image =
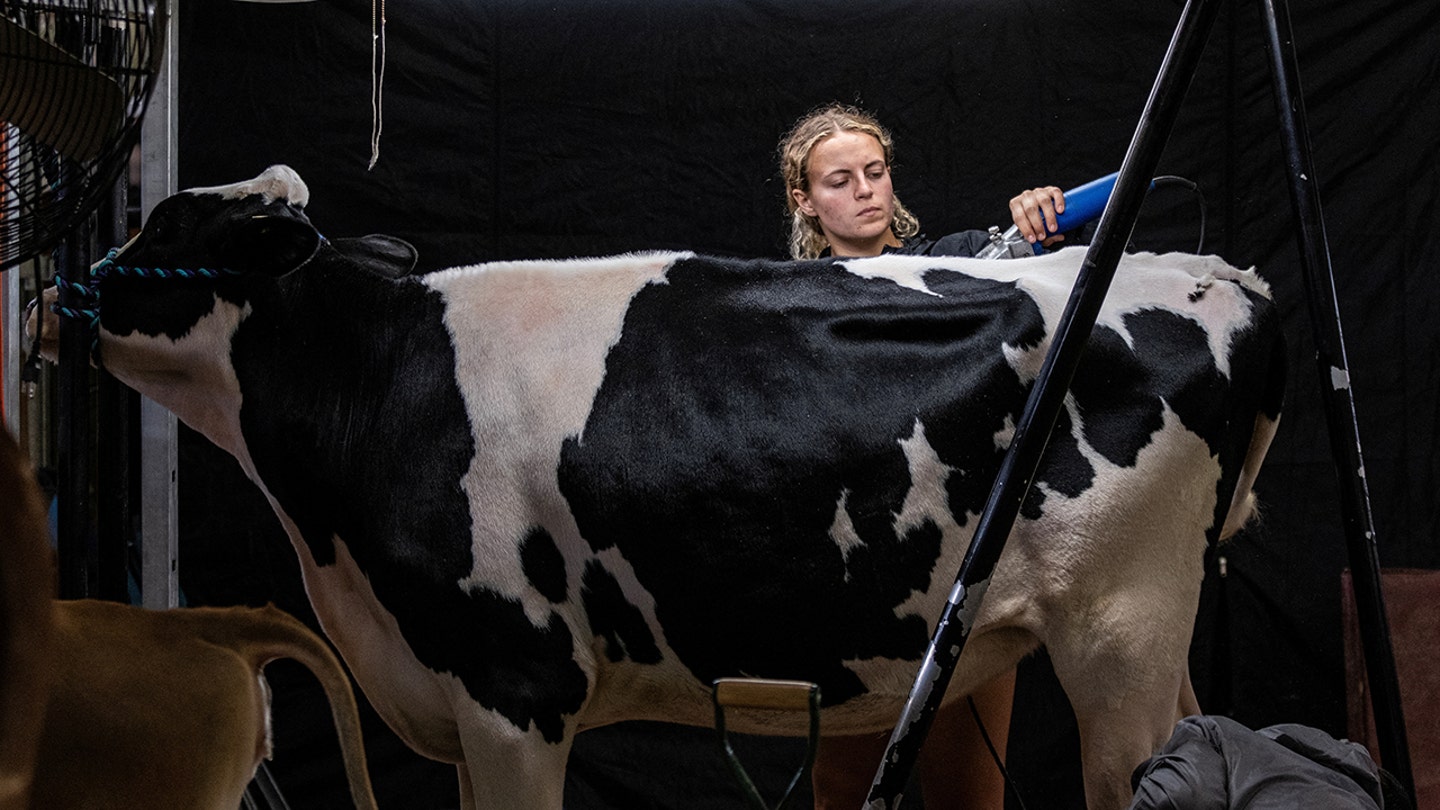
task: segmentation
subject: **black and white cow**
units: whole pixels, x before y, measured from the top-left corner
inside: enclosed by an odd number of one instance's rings
[[[723,675],[802,679],[820,684],[827,734],[888,729],[898,716],[1077,271],[1081,250],[1010,262],[906,256],[794,263],[710,259],[684,253],[493,263],[393,279],[323,240],[301,212],[309,193],[293,170],[275,166],[250,182],[182,193],[160,204],[139,236],[99,269],[99,357],[106,367],[233,454],[268,498],[293,541],[317,615],[380,713],[417,752],[458,765],[466,807],[560,809],[565,762],[576,731],[637,717],[708,725],[710,681]],[[1128,803],[1128,775],[1196,705],[1185,667],[1207,545],[1235,530],[1252,511],[1251,483],[1272,433],[1282,387],[1277,319],[1264,282],[1211,257],[1135,255],[1123,261],[1037,478],[995,573],[949,694],[953,700],[1045,644],[1080,721],[1088,802],[1098,810]],[[735,717],[736,731],[804,733],[805,718]]]

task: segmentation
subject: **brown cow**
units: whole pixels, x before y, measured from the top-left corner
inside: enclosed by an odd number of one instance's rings
[[[293,617],[273,607],[195,608],[155,611],[99,600],[54,601],[54,573],[39,495],[13,439],[6,433],[0,441],[0,532],[5,563],[0,572],[0,810],[87,808],[208,808],[234,810],[262,760],[270,755],[269,692],[261,672],[266,662],[283,657],[297,659],[316,675],[330,700],[357,808],[374,808],[354,697],[345,671],[324,641]]]

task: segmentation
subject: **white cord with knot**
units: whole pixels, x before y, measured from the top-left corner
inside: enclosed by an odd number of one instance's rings
[[[383,89],[386,53],[385,44],[385,0],[372,0],[372,120],[371,155],[367,170],[373,169],[378,161],[381,132],[383,128]]]

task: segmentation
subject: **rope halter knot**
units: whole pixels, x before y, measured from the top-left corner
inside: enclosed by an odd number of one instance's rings
[[[83,322],[91,341],[91,354],[98,359],[98,329],[100,317],[100,284],[106,277],[113,276],[163,280],[170,279],[177,280],[214,279],[225,276],[239,275],[240,271],[223,268],[219,269],[202,268],[150,268],[121,265],[115,262],[119,248],[111,248],[103,259],[88,270],[82,283],[72,282],[57,274],[54,279],[57,288],[72,299],[73,306],[54,303],[50,309],[61,317],[67,317]]]

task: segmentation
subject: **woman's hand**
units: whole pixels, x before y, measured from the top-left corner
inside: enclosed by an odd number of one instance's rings
[[[1065,204],[1063,192],[1056,186],[1045,186],[1024,191],[1011,199],[1009,205],[1013,220],[1021,235],[1030,243],[1040,242],[1044,247],[1063,240],[1063,234],[1056,233],[1057,227],[1056,215],[1064,211]]]
[[[50,309],[58,300],[58,289],[52,286],[43,290],[40,299],[31,301],[27,308],[25,327],[26,340],[32,340],[41,318],[45,319],[41,344],[39,348],[41,357],[52,362],[58,361],[59,345],[60,317]]]

